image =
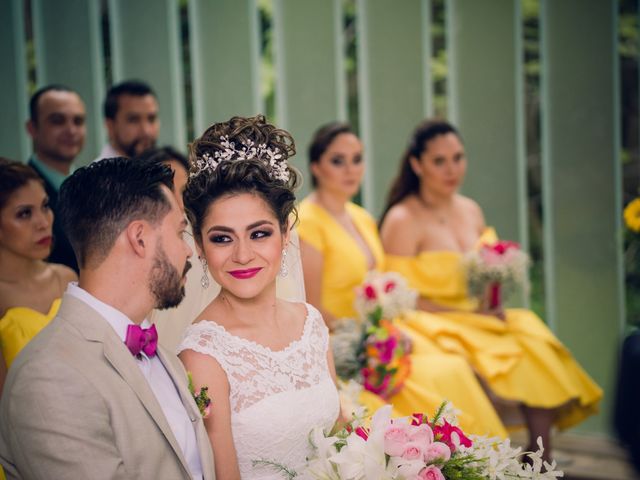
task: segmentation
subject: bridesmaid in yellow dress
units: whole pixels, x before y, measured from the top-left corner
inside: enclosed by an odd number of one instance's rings
[[[0,158],[0,352],[0,395],[6,372],[14,359],[23,347],[51,320],[57,311],[61,296],[69,282],[77,279],[75,272],[66,266],[46,263],[45,259],[49,256],[53,240],[52,235],[53,215],[40,177],[29,166]]]
[[[403,158],[399,174],[392,187],[381,225],[381,235],[387,258],[387,269],[401,273],[420,294],[418,307],[429,314],[420,312],[407,316],[410,327],[437,342],[443,350],[464,356],[496,396],[520,404],[529,430],[531,446],[539,434],[543,439],[548,456],[550,446],[549,435],[552,424],[565,429],[596,412],[602,391],[575,361],[570,353],[533,312],[525,309],[483,310],[478,301],[468,298],[464,271],[461,264],[463,254],[483,243],[496,242],[495,231],[486,227],[482,211],[474,201],[457,193],[466,172],[466,157],[459,134],[450,124],[440,121],[426,121],[418,126]]]
[[[332,123],[317,130],[309,149],[310,166],[314,191],[299,205],[299,231],[307,300],[321,311],[330,328],[343,317],[355,318],[354,301],[355,297],[354,288],[361,284],[370,269],[384,269],[384,255],[375,222],[367,212],[350,201],[359,189],[364,171],[361,142],[347,124]],[[424,338],[413,336],[412,372],[403,389],[389,400],[398,415],[409,415],[415,412],[432,413],[444,399],[451,400],[456,408],[461,410],[460,420],[463,427],[471,433],[506,436],[506,431],[468,364],[461,357],[442,353],[436,345]],[[384,401],[365,391],[361,399],[371,410],[379,407]]]

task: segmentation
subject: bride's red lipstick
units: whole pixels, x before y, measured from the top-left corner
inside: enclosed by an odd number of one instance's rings
[[[262,267],[256,267],[256,268],[237,270],[227,272],[235,278],[242,279],[248,279],[254,277],[261,269],[262,271]]]

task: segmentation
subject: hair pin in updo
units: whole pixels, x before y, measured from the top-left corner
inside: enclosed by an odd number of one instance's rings
[[[256,145],[253,141],[249,139],[246,144],[242,144],[237,148],[235,142],[229,141],[229,136],[220,136],[220,143],[224,150],[216,150],[213,155],[208,152],[197,158],[192,172],[190,173],[190,177],[196,177],[207,171],[214,172],[218,167],[222,161],[233,161],[256,160],[260,161],[266,165],[269,174],[272,178],[286,183],[290,177],[290,173],[279,149],[267,147],[265,143]]]

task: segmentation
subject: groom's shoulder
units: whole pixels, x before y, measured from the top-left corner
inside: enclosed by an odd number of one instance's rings
[[[102,351],[101,346],[88,340],[82,331],[83,325],[78,325],[75,316],[80,315],[88,328],[95,325],[95,331],[100,332],[103,328],[101,320],[96,312],[90,308],[77,310],[76,302],[82,303],[75,299],[65,297],[56,316],[23,348],[11,366],[8,381],[14,376],[27,378],[38,376],[38,372],[59,369],[66,365],[74,369],[79,370],[86,366],[96,354]]]

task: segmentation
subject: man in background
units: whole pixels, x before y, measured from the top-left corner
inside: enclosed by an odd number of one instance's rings
[[[82,150],[86,135],[85,116],[85,106],[78,93],[65,86],[59,85],[48,85],[37,90],[30,99],[29,109],[30,117],[26,125],[27,131],[32,140],[33,152],[28,163],[43,179],[54,217],[53,230],[54,242],[49,261],[66,265],[78,272],[78,265],[73,251],[58,217],[57,204],[60,187],[63,181],[72,173],[74,160]]]
[[[156,95],[149,85],[141,81],[135,80],[128,80],[115,85],[108,91],[104,104],[104,112],[105,124],[108,135],[108,142],[102,149],[96,160],[113,157],[133,157],[154,146],[158,138],[160,128],[159,109]]]

